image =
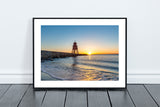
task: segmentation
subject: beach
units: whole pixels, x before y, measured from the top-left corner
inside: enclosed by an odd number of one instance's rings
[[[119,80],[119,71],[118,73],[119,68],[118,57],[119,55],[80,55],[81,56],[71,57],[57,58],[53,58],[53,60],[46,60],[42,62],[41,63],[42,80],[49,80],[51,81],[60,80],[71,81],[69,80],[82,81],[101,81],[105,80],[111,81],[115,81]]]

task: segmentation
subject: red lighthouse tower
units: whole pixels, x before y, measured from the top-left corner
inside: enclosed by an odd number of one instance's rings
[[[72,53],[75,54],[79,54],[78,51],[78,47],[76,42],[73,43]]]

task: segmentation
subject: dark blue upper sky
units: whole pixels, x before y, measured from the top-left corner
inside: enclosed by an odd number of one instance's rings
[[[119,31],[118,26],[104,25],[53,25],[45,25],[41,26],[41,49],[43,50],[45,49],[55,51],[67,52],[71,52],[73,43],[75,41],[77,42],[80,53],[86,53],[90,51],[93,53],[101,53],[118,52],[118,37]]]

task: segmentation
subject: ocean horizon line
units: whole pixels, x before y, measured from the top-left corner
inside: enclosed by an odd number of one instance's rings
[[[119,55],[119,53],[110,53],[102,54],[104,53],[100,54],[94,53],[96,54],[92,53],[91,55]],[[57,51],[45,50],[40,50],[42,51],[51,52],[60,53],[64,53],[73,54],[71,52],[67,52]],[[86,53],[78,53],[81,54],[88,54]]]

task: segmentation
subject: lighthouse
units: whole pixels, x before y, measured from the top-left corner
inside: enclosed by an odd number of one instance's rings
[[[78,47],[76,42],[73,43],[72,53],[75,54],[79,54],[78,51]]]

